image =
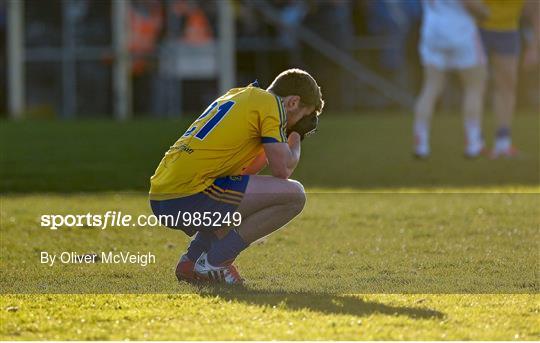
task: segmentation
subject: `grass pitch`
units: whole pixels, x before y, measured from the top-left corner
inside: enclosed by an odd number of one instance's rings
[[[291,294],[286,296],[232,296],[213,294],[177,294],[173,295],[27,295],[1,297],[2,339],[77,339],[106,340],[110,339],[183,340],[236,339],[269,340],[273,339],[288,340],[312,339],[357,340],[363,339],[470,340],[539,340],[538,295],[354,295],[332,296],[318,295],[308,296]],[[7,306],[18,306],[18,312],[6,312]]]
[[[149,213],[145,194],[148,178],[167,146],[186,128],[187,122],[137,122],[122,124],[103,122],[48,122],[2,123],[0,131],[2,142],[1,197],[1,255],[0,338],[4,340],[43,339],[207,339],[421,339],[540,340],[539,256],[538,116],[522,114],[516,119],[516,143],[527,155],[516,161],[463,160],[459,117],[451,116],[435,118],[432,160],[419,162],[410,159],[410,119],[400,115],[340,116],[323,118],[321,131],[304,145],[303,158],[295,177],[308,186],[308,204],[303,214],[286,228],[244,252],[237,261],[243,276],[249,281],[244,289],[216,288],[177,284],[171,269],[188,240],[182,233],[166,229],[135,228],[106,230],[67,228],[51,231],[38,227],[41,213],[80,213],[119,210],[129,213]],[[37,263],[40,250],[68,249],[81,252],[100,250],[153,250],[157,256],[157,264],[144,267],[103,265],[43,267]]]

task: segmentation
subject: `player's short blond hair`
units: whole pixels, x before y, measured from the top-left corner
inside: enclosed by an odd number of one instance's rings
[[[267,90],[276,95],[283,97],[292,95],[296,95],[300,97],[302,104],[309,106],[315,106],[315,110],[317,115],[321,113],[324,106],[324,101],[322,98],[321,90],[314,78],[307,72],[296,68],[295,68],[293,69],[289,69],[284,71],[277,76]]]

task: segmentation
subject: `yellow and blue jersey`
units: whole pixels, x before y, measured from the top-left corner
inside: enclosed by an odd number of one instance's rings
[[[518,30],[520,17],[522,13],[524,5],[524,0],[484,0],[485,5],[488,7],[489,13],[489,17],[480,23],[480,27],[485,30],[496,31],[513,31]]]
[[[251,86],[232,89],[224,95],[220,97],[207,108],[165,154],[151,179],[150,200],[164,200],[188,196],[201,192],[214,183],[216,179],[227,176],[241,175],[245,169],[263,149],[262,143],[287,143],[286,117],[281,98],[255,86]]]

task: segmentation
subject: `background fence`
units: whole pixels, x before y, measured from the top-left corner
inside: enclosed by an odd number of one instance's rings
[[[175,117],[187,112],[198,112],[219,93],[238,85],[244,85],[258,78],[262,86],[266,86],[279,71],[291,67],[301,67],[313,73],[321,84],[330,109],[353,111],[364,108],[377,109],[399,106],[407,114],[416,93],[421,75],[417,54],[418,30],[421,18],[420,0],[399,1],[377,0],[337,1],[307,0],[225,0],[221,1],[171,0],[0,0],[2,62],[0,112],[13,118],[34,117],[110,117],[125,119],[136,116]],[[538,107],[538,76],[528,72],[520,77],[520,106]],[[459,95],[457,88],[450,86],[443,102],[452,107]]]

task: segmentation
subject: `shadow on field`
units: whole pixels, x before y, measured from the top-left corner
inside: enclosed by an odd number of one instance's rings
[[[307,310],[319,312],[325,314],[339,315],[368,316],[372,314],[382,314],[398,316],[407,316],[414,319],[440,319],[445,317],[444,313],[431,309],[412,307],[386,305],[382,303],[362,300],[361,298],[350,295],[339,295],[323,293],[304,292],[292,293],[277,293],[250,289],[246,287],[236,286],[233,288],[221,285],[206,285],[199,294],[204,297],[205,296],[213,297],[218,296],[226,301],[234,301],[246,303],[250,305],[267,306],[278,309],[291,310],[295,311],[302,310]]]

